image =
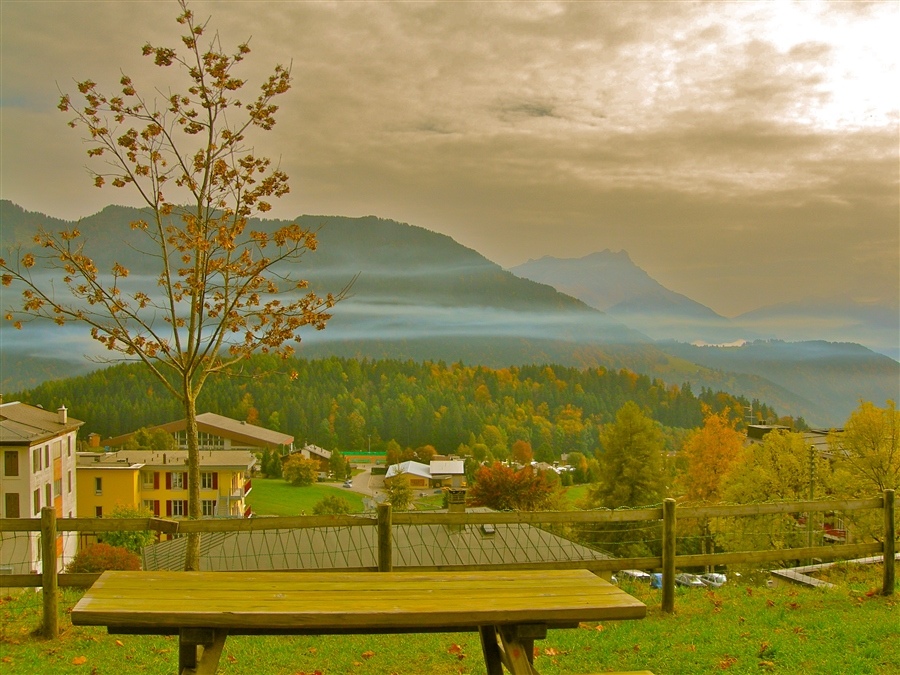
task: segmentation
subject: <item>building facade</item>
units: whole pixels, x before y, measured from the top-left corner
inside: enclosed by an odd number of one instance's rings
[[[39,518],[43,507],[53,507],[58,518],[75,517],[77,510],[76,467],[76,452],[77,432],[83,423],[69,417],[65,406],[54,412],[19,402],[0,403],[0,444],[3,456],[0,468],[0,518]],[[4,533],[0,546],[0,573],[25,574],[40,571],[40,543],[38,533]],[[61,533],[57,539],[57,554],[61,565],[75,554],[77,543],[74,533]]]
[[[117,452],[97,453],[91,452],[77,453],[77,466],[78,516],[91,518],[107,516],[118,507],[145,510],[158,517],[179,519],[188,516],[187,451],[122,450]],[[245,517],[251,515],[246,499],[252,488],[250,476],[257,462],[255,455],[247,451],[223,450],[213,451],[207,450],[200,453],[201,507],[203,517]]]

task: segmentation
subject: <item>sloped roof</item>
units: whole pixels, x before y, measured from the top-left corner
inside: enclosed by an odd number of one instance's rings
[[[146,467],[155,469],[170,470],[187,466],[187,451],[175,450],[162,451],[142,450],[122,450],[116,452],[100,453],[81,452],[77,454],[77,467],[83,468],[131,467],[136,468]],[[249,469],[257,463],[255,455],[251,452],[244,450],[205,450],[200,452],[200,468],[234,468]]]
[[[610,556],[528,524],[493,524],[493,534],[488,534],[476,523],[453,529],[443,525],[395,525],[392,529],[392,558],[394,568],[458,565],[485,565],[606,560]],[[212,571],[377,568],[377,533],[375,527],[335,527],[301,529],[205,533],[201,538],[200,569]],[[144,549],[144,570],[177,570],[183,568],[185,538],[152,544]]]
[[[61,423],[59,412],[46,410],[42,408],[19,402],[0,403],[0,445],[30,445],[43,442],[82,427],[83,422],[69,417],[65,423]]]
[[[391,465],[386,472],[385,478],[390,478],[399,474],[408,474],[421,477],[428,479],[432,478],[430,467],[417,461],[410,460],[397,464]]]
[[[210,412],[206,412],[197,415],[198,430],[238,441],[246,445],[257,447],[278,447],[292,444],[295,437]],[[169,433],[183,431],[186,427],[186,419],[176,421],[157,426],[151,429],[160,429]],[[115,446],[120,445],[133,436],[133,432],[105,440],[103,444],[109,446]]]
[[[452,460],[432,460],[429,465],[431,476],[457,475],[465,475],[465,461],[461,459],[454,459]]]

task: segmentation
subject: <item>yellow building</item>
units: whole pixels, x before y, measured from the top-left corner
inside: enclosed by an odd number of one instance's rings
[[[156,516],[175,519],[188,516],[187,451],[122,450],[118,452],[104,453],[78,452],[76,478],[79,517],[100,517],[110,514],[116,507],[143,508]],[[201,452],[200,462],[201,478],[201,508],[203,517],[248,517],[250,512],[245,500],[251,489],[250,474],[257,461],[253,453],[246,451],[215,450]]]

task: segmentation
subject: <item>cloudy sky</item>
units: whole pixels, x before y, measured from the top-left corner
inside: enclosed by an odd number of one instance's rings
[[[507,268],[543,255],[572,258],[605,249],[624,250],[657,280],[729,317],[768,304],[819,295],[897,304],[900,284],[900,207],[898,203],[898,2],[862,2],[277,2],[229,1],[191,4],[230,47],[251,36],[252,52],[242,73],[255,84],[277,63],[292,64],[294,88],[282,98],[276,129],[254,140],[258,151],[277,159],[292,178],[292,193],[276,204],[275,216],[289,218],[302,214],[379,215],[445,233]],[[56,108],[60,91],[74,92],[74,80],[92,78],[112,93],[122,71],[139,85],[172,85],[139,54],[143,43],[179,45],[176,6],[170,2],[0,0],[2,168],[0,194],[27,209],[74,220],[110,203],[134,203],[125,192],[92,188],[80,137]]]

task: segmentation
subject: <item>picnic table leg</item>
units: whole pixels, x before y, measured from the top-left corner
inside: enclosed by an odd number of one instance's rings
[[[479,628],[487,671],[487,675],[503,675],[503,665],[513,675],[538,675],[533,666],[533,647],[535,638],[542,638],[546,636],[546,625],[515,625],[513,626],[483,626]]]
[[[479,630],[484,658],[486,666],[487,675],[503,675],[503,669],[501,653],[499,648],[496,628],[492,625],[488,626],[480,626]]]
[[[184,628],[179,631],[179,667],[178,672],[182,675],[215,675],[228,633],[227,630],[195,628]]]

